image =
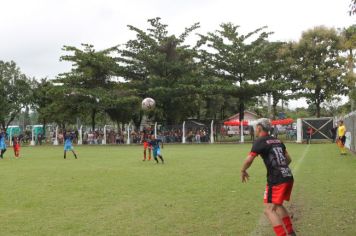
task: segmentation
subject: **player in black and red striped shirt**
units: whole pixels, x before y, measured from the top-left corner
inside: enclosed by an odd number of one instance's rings
[[[271,126],[269,119],[263,118],[258,121],[256,128],[256,134],[258,138],[253,144],[251,151],[245,161],[241,170],[241,174],[242,182],[246,182],[249,177],[247,170],[253,162],[256,156],[260,155],[262,158],[267,169],[267,184],[264,197],[265,208],[264,212],[270,221],[277,236],[296,235],[293,229],[291,220],[288,212],[283,205],[283,201],[289,201],[294,181],[292,173],[288,165],[290,164],[291,160],[284,144],[280,140],[269,135],[268,132]]]

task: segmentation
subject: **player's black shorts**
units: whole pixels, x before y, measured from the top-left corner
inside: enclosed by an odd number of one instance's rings
[[[343,145],[344,145],[346,140],[346,136],[342,136],[338,138],[340,139],[340,140]]]

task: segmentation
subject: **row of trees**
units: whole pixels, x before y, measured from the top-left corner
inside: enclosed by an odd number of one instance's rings
[[[315,107],[315,115],[320,117],[322,104],[336,99],[341,95],[349,94],[351,101],[355,99],[354,55],[353,51],[356,46],[356,25],[340,30],[318,26],[305,32],[298,42],[272,42],[268,40],[270,33],[265,26],[242,35],[238,26],[231,23],[223,23],[217,31],[198,36],[195,43],[187,45],[187,37],[199,28],[199,23],[194,24],[179,35],[168,34],[167,26],[161,22],[160,18],[149,19],[149,28],[145,30],[129,25],[129,30],[136,34],[135,38],[122,45],[98,51],[91,45],[83,44],[81,49],[71,46],[63,46],[65,54],[59,60],[72,62],[72,71],[58,75],[56,79],[30,79],[21,73],[13,62],[0,62],[1,93],[0,104],[0,120],[2,127],[7,127],[23,108],[29,106],[38,113],[41,123],[55,122],[62,125],[73,124],[79,119],[85,122],[90,122],[94,130],[98,118],[108,116],[113,122],[122,123],[132,121],[139,125],[144,113],[140,108],[140,101],[146,97],[152,97],[156,100],[157,108],[146,115],[153,119],[171,124],[181,122],[188,118],[223,120],[228,116],[237,112],[242,113],[247,107],[258,111],[258,101],[264,96],[272,96],[273,118],[277,113],[277,103],[303,97]],[[261,113],[262,117],[270,115]]]

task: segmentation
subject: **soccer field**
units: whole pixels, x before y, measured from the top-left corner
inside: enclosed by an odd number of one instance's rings
[[[0,203],[1,235],[156,235],[273,235],[272,230],[262,215],[266,171],[262,161],[258,157],[249,171],[251,177],[249,183],[243,185],[240,180],[240,168],[250,148],[250,144],[217,144],[213,145],[166,145],[162,151],[167,163],[158,165],[151,161],[142,162],[142,146],[87,146],[75,147],[79,157],[76,161],[71,153],[67,153],[67,160],[63,160],[63,147],[46,146],[42,147],[23,147],[21,151],[22,159],[15,160],[11,149],[5,155],[5,160],[0,161],[0,170],[1,184]],[[295,182],[291,204],[286,204],[293,214],[295,227],[298,235],[356,235],[356,156],[349,154],[344,158],[339,155],[336,145],[328,144],[316,144],[308,145],[287,144],[287,148],[293,159],[292,166],[295,177]]]

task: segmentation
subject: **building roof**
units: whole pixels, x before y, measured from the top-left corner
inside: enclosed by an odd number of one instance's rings
[[[244,112],[244,116],[248,115],[247,114],[253,117],[255,118],[253,119],[257,119],[258,117],[259,116],[255,113],[251,111],[245,110]],[[226,119],[225,121],[239,120],[239,114],[241,113],[238,113]]]

